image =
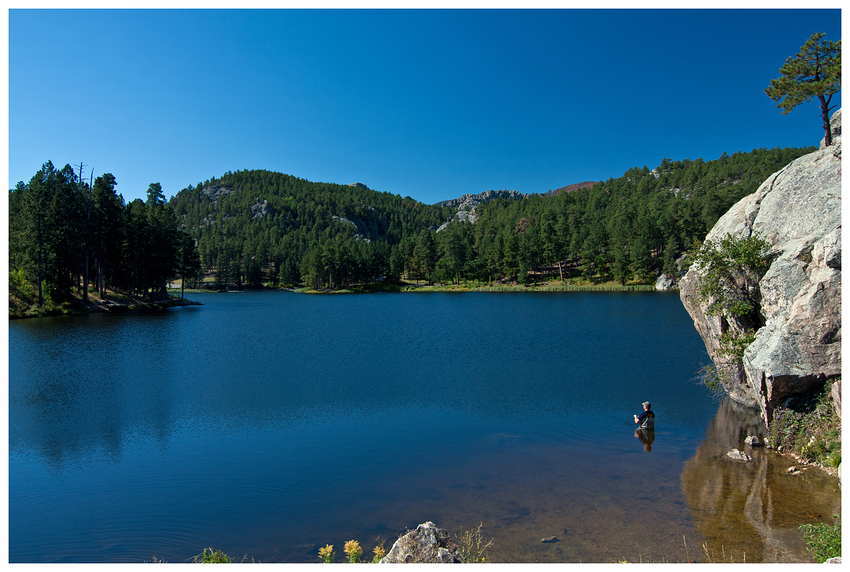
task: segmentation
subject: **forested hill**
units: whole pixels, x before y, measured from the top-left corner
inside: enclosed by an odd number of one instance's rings
[[[657,168],[632,168],[620,177],[555,195],[527,195],[521,200],[497,199],[477,207],[477,222],[454,222],[438,233],[436,229],[455,215],[454,208],[419,203],[412,198],[371,190],[361,184],[347,185],[316,183],[274,172],[258,170],[231,172],[180,191],[169,203],[186,231],[197,239],[203,266],[221,284],[307,285],[315,288],[334,287],[382,279],[395,280],[403,277],[458,282],[464,279],[517,281],[523,283],[542,278],[580,275],[589,280],[649,281],[662,272],[674,272],[676,259],[696,242],[700,242],[722,213],[739,199],[755,191],[764,179],[797,157],[815,150],[811,148],[761,149],[724,155],[713,161],[664,159]]]

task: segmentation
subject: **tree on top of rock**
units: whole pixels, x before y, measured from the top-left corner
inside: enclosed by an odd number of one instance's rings
[[[833,144],[829,121],[829,113],[835,106],[830,107],[831,97],[840,91],[841,75],[841,41],[835,42],[821,39],[826,35],[818,32],[811,36],[801,48],[800,52],[793,57],[789,57],[780,69],[781,77],[771,80],[770,85],[764,92],[783,109],[782,113],[786,114],[799,104],[810,101],[815,97],[820,101],[826,146]]]

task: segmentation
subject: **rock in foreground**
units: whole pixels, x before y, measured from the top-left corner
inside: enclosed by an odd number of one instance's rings
[[[454,541],[445,529],[437,528],[435,524],[429,521],[420,525],[414,530],[401,537],[395,542],[390,550],[380,563],[458,563],[462,562],[459,550]]]

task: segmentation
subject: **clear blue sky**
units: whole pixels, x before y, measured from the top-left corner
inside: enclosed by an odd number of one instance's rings
[[[834,10],[471,10],[467,11],[343,10],[9,10],[9,188],[30,179],[47,159],[58,167],[84,162],[86,174],[114,173],[125,201],[144,196],[150,182],[160,182],[167,198],[191,184],[241,169],[268,169],[315,181],[363,184],[428,203],[492,189],[542,192],[573,183],[617,177],[633,166],[657,167],[663,159],[706,158],[762,147],[817,145],[823,135],[817,103],[809,103],[784,116],[763,91],[788,56],[793,56],[814,31],[826,32],[828,40],[840,40],[841,12]]]

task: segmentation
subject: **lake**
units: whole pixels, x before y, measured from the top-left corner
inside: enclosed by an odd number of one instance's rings
[[[239,560],[270,562],[318,562],[318,547],[333,543],[339,562],[345,540],[359,540],[367,557],[382,538],[388,551],[397,536],[428,520],[456,534],[483,524],[483,534],[495,541],[487,556],[505,562],[682,561],[701,557],[701,543],[749,554],[746,561],[806,560],[794,517],[775,521],[779,508],[747,511],[726,501],[740,492],[746,506],[754,485],[769,493],[777,470],[765,461],[751,469],[728,466],[718,448],[754,421],[727,403],[719,405],[694,379],[709,357],[676,293],[437,293],[350,295],[307,295],[284,292],[189,294],[204,305],[138,315],[100,315],[22,320],[9,323],[9,557],[11,562],[184,562],[211,546]],[[649,399],[657,416],[654,443],[645,443],[635,437],[633,417]],[[829,511],[838,497],[833,481],[813,479],[801,493]],[[741,485],[709,494],[700,474],[730,480]],[[742,512],[744,534],[716,522]],[[777,530],[788,536],[782,552],[770,552]]]

